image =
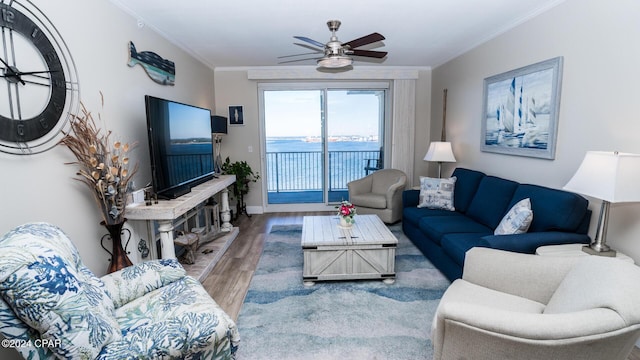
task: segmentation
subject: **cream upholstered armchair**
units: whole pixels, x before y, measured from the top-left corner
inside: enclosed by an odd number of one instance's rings
[[[379,216],[384,223],[393,223],[401,219],[402,213],[402,193],[405,188],[407,178],[403,171],[395,169],[380,169],[360,179],[352,181],[348,183],[349,201],[357,207],[357,214],[374,214]]]
[[[640,336],[640,268],[622,260],[597,256],[579,257],[558,257],[513,253],[487,248],[473,248],[467,252],[462,279],[455,280],[446,291],[437,309],[432,328],[432,338],[435,360],[448,359],[538,359],[625,360]]]

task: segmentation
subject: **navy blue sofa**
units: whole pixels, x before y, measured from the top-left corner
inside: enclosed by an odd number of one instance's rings
[[[502,178],[486,175],[481,172],[463,168],[456,168],[452,175],[456,177],[454,192],[454,211],[436,209],[418,208],[419,190],[407,190],[403,192],[403,216],[402,221],[403,231],[411,240],[448,279],[453,280],[461,277],[466,251],[477,246],[523,253],[535,253],[536,248],[545,245],[576,243],[589,243],[590,239],[587,234],[591,215],[587,200],[578,194],[536,185],[522,184]],[[525,198],[530,198],[533,215],[533,220],[527,233],[514,235],[494,235],[494,230],[514,204]]]

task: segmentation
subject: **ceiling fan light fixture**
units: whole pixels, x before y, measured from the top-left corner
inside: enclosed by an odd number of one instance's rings
[[[341,68],[346,67],[352,65],[353,61],[352,57],[344,56],[325,56],[317,61],[318,67],[329,68]]]
[[[359,49],[360,47],[385,40],[385,37],[376,32],[350,41],[346,43],[339,42],[336,33],[342,23],[338,20],[328,20],[327,25],[332,34],[330,40],[325,44],[303,36],[293,36],[297,39],[305,42],[308,44],[295,44],[313,49],[318,48],[316,52],[319,53],[324,50],[324,57],[317,60],[318,69],[322,68],[333,69],[342,69],[350,67],[354,61],[349,55],[360,57],[382,59],[386,57],[387,52],[380,51]],[[296,60],[279,62],[281,63],[297,61],[310,60],[306,58]],[[278,57],[280,58],[289,57],[289,56]]]

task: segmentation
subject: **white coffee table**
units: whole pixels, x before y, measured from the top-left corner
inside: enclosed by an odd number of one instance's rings
[[[355,223],[351,229],[341,228],[338,224],[339,220],[337,216],[307,216],[303,217],[302,246],[304,258],[303,273],[304,284],[311,287],[315,281],[333,280],[382,279],[385,283],[392,284],[395,280],[395,254],[398,240],[389,230],[377,215],[356,215]]]
[[[536,254],[544,256],[589,256],[591,255],[581,250],[585,244],[564,244],[562,245],[552,245],[542,246],[536,249]],[[616,258],[627,262],[634,263],[634,260],[630,257],[618,251],[616,254]]]

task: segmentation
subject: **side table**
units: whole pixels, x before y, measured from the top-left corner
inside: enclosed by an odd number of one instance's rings
[[[564,244],[562,245],[552,245],[542,246],[536,249],[536,254],[543,256],[591,256],[582,250],[582,247],[586,244]],[[630,257],[620,252],[616,252],[616,258],[627,262],[634,263],[634,260]]]

